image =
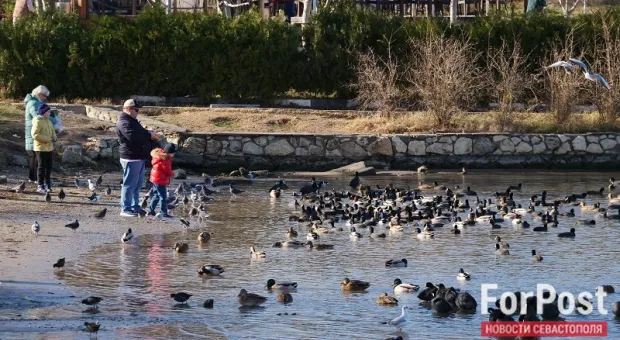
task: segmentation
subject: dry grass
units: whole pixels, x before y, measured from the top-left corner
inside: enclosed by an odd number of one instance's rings
[[[513,124],[506,128],[499,127],[493,112],[477,113],[458,113],[453,116],[451,127],[440,130],[436,129],[432,114],[425,112],[403,112],[396,117],[389,118],[362,111],[335,111],[300,109],[203,109],[193,108],[184,110],[159,110],[158,115],[153,118],[198,132],[231,132],[264,133],[274,132],[285,133],[334,134],[405,134],[451,132],[503,132],[526,133],[574,133],[604,131],[620,131],[620,122],[616,121],[608,124],[600,124],[598,113],[573,113],[562,127],[555,124],[551,113],[533,113],[513,112]]]

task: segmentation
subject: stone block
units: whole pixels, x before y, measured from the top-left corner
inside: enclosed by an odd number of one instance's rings
[[[183,142],[182,149],[184,153],[191,154],[201,154],[205,152],[205,148],[207,143],[206,139],[197,137],[189,137]]]
[[[249,155],[261,155],[264,153],[262,147],[253,142],[246,142],[243,146],[242,150],[244,154]]]
[[[467,155],[472,153],[473,147],[473,142],[471,138],[465,137],[460,137],[455,141],[454,146],[454,151],[455,155]]]
[[[423,140],[413,140],[409,142],[407,152],[408,155],[421,156],[426,155],[426,142]]]
[[[286,139],[279,139],[270,142],[264,149],[265,155],[272,156],[286,156],[294,153],[295,150],[289,143]]]
[[[372,156],[385,156],[389,157],[393,156],[392,141],[387,137],[378,137],[377,140],[368,145],[367,149],[368,153]]]

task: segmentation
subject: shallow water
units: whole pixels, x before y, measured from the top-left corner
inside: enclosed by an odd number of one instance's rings
[[[306,223],[288,222],[288,216],[299,213],[293,205],[290,189],[281,199],[270,199],[266,191],[273,181],[257,181],[251,186],[242,187],[247,192],[232,200],[227,193],[218,195],[216,201],[209,205],[210,219],[201,226],[195,221],[189,231],[184,231],[179,223],[162,221],[162,235],[142,235],[135,227],[136,243],[125,247],[115,242],[94,249],[69,265],[59,279],[82,296],[95,295],[105,298],[94,317],[102,323],[101,339],[231,338],[236,339],[332,339],[340,338],[379,339],[400,334],[393,326],[379,324],[400,314],[400,305],[411,305],[410,321],[403,327],[401,336],[411,339],[480,339],[480,322],[488,319],[481,312],[480,284],[498,283],[497,297],[503,291],[535,291],[537,283],[549,283],[559,290],[594,292],[597,285],[612,284],[618,291],[618,238],[620,234],[619,222],[580,212],[577,206],[575,218],[560,217],[560,225],[545,234],[514,228],[510,222],[504,222],[498,231],[482,225],[469,227],[458,236],[450,234],[447,226],[436,231],[434,240],[420,241],[412,234],[413,226],[408,226],[404,233],[383,239],[363,238],[357,241],[350,240],[347,232],[332,232],[321,236],[320,242],[336,245],[333,250],[283,249],[271,248],[271,244],[285,239],[286,228],[293,226],[305,241]],[[549,201],[604,186],[610,173],[543,173],[479,172],[464,176],[448,173],[394,177],[364,177],[363,181],[373,185],[417,186],[420,177],[429,183],[436,181],[449,186],[471,186],[482,199],[521,181],[524,190],[515,192],[515,199],[526,208],[530,196],[547,189]],[[418,300],[417,294],[399,295],[399,307],[376,306],[375,300],[383,292],[391,293],[391,282],[396,278],[423,286],[425,282],[442,283],[471,293],[479,303],[476,314],[453,314],[447,317],[436,316]],[[25,309],[26,317],[40,324],[39,333],[50,324],[48,338],[84,338],[77,326],[62,328],[53,326],[55,320],[85,319],[84,306],[67,296],[65,304]],[[299,282],[299,288],[293,293],[294,303],[285,306],[275,301],[276,293],[267,292],[265,285],[269,278]],[[239,308],[236,296],[241,288],[269,297],[263,308],[244,310]],[[608,321],[610,339],[620,335],[620,323],[611,315],[599,315],[596,310],[591,316],[572,315],[565,317],[571,321]],[[343,294],[339,282],[346,277],[368,281],[372,284],[367,293]],[[227,270],[222,276],[205,279],[195,274],[199,264],[220,264]],[[494,256],[495,234],[510,243],[510,256]],[[176,304],[169,294],[180,291],[193,294],[187,306]],[[390,258],[408,258],[407,268],[386,268],[383,263]],[[204,230],[212,232],[212,239],[207,245],[199,246],[195,237]],[[267,259],[254,260],[249,257],[250,245],[267,252]],[[189,254],[175,254],[172,248],[175,242],[189,242]],[[556,235],[574,226],[578,230],[576,239],[559,239]],[[350,178],[330,179],[329,188],[344,189]],[[473,276],[471,281],[456,281],[456,274],[461,266]],[[532,263],[529,256],[532,248],[545,257],[543,263]],[[575,226],[575,221],[582,218],[596,219],[596,226]],[[30,338],[29,333],[0,333],[0,338]],[[605,298],[605,306],[609,311],[613,302],[620,300],[616,293]],[[215,309],[204,309],[201,304],[207,298],[215,300]],[[287,180],[290,188],[299,188],[306,180]],[[530,216],[525,219],[534,226],[542,225]],[[588,204],[606,199],[586,199]],[[571,207],[564,205],[559,211],[566,211]],[[348,229],[342,221],[335,225]],[[366,236],[369,230],[357,230]]]

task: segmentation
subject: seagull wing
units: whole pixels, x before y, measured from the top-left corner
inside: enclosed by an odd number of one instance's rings
[[[599,81],[605,88],[610,89],[610,85],[607,82],[602,75],[598,74],[593,74],[593,77]]]
[[[390,321],[389,322],[390,325],[398,325],[406,321],[406,319],[405,315],[401,315],[395,318]]]
[[[564,61],[558,61],[546,67],[547,68],[551,68],[562,67],[566,68],[569,67],[573,67],[574,65],[568,62]]]
[[[577,59],[573,58],[569,58],[569,59],[572,63],[576,64],[584,70],[584,72],[588,73],[589,71],[587,66],[581,61]]]

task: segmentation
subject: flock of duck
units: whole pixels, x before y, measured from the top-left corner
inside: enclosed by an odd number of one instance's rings
[[[366,185],[357,172],[349,184],[350,189],[342,191],[326,190],[327,182],[313,179],[293,194],[293,204],[298,214],[289,216],[288,220],[308,229],[298,231],[291,226],[282,234],[286,239],[273,243],[273,248],[303,248],[317,250],[333,249],[337,245],[324,243],[330,233],[347,232],[352,241],[366,237],[382,239],[395,234],[403,235],[412,234],[419,240],[431,240],[440,235],[437,230],[446,229],[457,238],[463,230],[471,227],[497,229],[509,224],[516,228],[528,229],[532,226],[524,218],[531,217],[532,222],[541,225],[531,228],[532,232],[549,232],[558,226],[559,218],[573,219],[575,225],[591,225],[597,222],[593,219],[575,219],[575,209],[596,214],[599,218],[620,219],[620,199],[609,194],[607,207],[602,207],[600,202],[590,206],[579,200],[592,196],[604,199],[605,188],[579,193],[571,193],[560,199],[549,200],[546,191],[531,196],[525,207],[515,201],[514,193],[522,190],[522,184],[512,185],[488,198],[482,198],[470,188],[448,187],[439,183],[427,184],[420,182],[417,188],[398,188],[390,184],[385,187]],[[441,283],[426,282],[422,288],[416,284],[403,282],[397,277],[392,284],[392,293],[396,295],[416,293],[422,303],[427,304],[434,313],[475,312],[478,306],[475,298],[468,293]],[[169,209],[182,209],[181,225],[185,228],[190,228],[192,218],[196,218],[201,222],[208,217],[206,203],[211,201],[215,183],[206,175],[204,183],[194,184],[181,183],[171,194]],[[292,292],[296,291],[297,283],[269,279],[266,285],[267,289],[278,292],[277,301],[288,304],[293,302]],[[258,307],[267,301],[267,297],[241,289],[237,297],[241,307]],[[371,283],[357,279],[345,278],[340,282],[341,290],[351,292],[365,291]],[[205,264],[198,268],[197,274],[201,276],[219,276],[226,270],[218,264]],[[493,251],[496,256],[510,256],[510,245],[497,235]],[[269,197],[278,200],[289,187],[282,179],[269,189]],[[409,306],[402,306],[401,315],[384,323],[401,328],[408,319]],[[375,302],[382,305],[398,305],[398,299],[384,291]],[[490,321],[513,320],[512,316],[502,314],[499,309],[490,309]],[[558,320],[557,298],[555,308],[549,306],[541,316],[545,320]],[[169,296],[176,302],[186,303],[193,295],[177,291]],[[407,267],[408,261],[404,259],[387,259],[385,267]],[[268,253],[250,245],[250,258],[266,258]],[[577,238],[576,227],[556,234],[560,238]],[[201,243],[211,242],[212,238],[206,230],[198,235],[197,241]],[[182,254],[190,249],[188,243],[175,243],[174,250]],[[130,243],[133,239],[132,229],[128,229],[121,237],[121,243]],[[518,317],[520,321],[539,320],[534,311]],[[472,276],[461,268],[456,275],[457,280],[469,280]],[[533,262],[543,262],[543,257],[532,248],[530,257]],[[101,298],[89,297],[81,303],[97,306]],[[245,192],[229,184],[229,192],[234,197]],[[611,192],[620,183],[611,177],[607,189]],[[84,324],[89,331],[98,331],[99,324]],[[616,302],[612,309],[615,315],[620,316],[620,302]],[[55,263],[53,268],[63,268],[64,258]],[[208,308],[213,308],[213,300],[206,300],[203,305]],[[607,293],[614,293],[613,286],[602,286]],[[79,225],[77,220],[67,227],[75,230]],[[41,229],[36,221],[32,228],[35,233]],[[423,166],[417,171],[423,173],[428,170]],[[145,208],[149,194],[142,201]]]

